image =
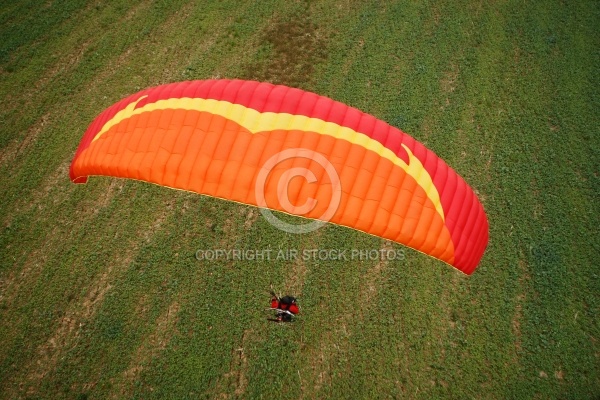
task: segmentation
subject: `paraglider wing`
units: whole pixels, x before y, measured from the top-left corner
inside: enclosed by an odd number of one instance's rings
[[[209,80],[175,83],[147,89],[121,100],[100,114],[85,132],[71,165],[70,174],[73,183],[84,183],[91,174],[135,179],[224,199],[286,212],[312,219],[329,221],[401,243],[437,258],[468,274],[472,273],[481,259],[488,240],[488,223],[482,206],[471,188],[434,153],[405,133],[372,116],[334,100],[295,88],[243,80]]]

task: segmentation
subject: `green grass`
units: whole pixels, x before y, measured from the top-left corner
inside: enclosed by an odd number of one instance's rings
[[[176,2],[14,2],[0,7],[0,251],[0,397],[7,398],[446,398],[594,398],[600,396],[599,262],[600,190],[600,38],[600,7],[593,1],[489,2],[364,2],[324,0],[307,2],[261,1],[254,4],[233,1],[194,3]],[[132,181],[93,177],[86,186],[75,186],[68,180],[68,166],[84,130],[97,114],[128,94],[161,83],[218,77],[266,80],[311,90],[367,111],[409,133],[440,155],[478,192],[490,221],[490,243],[479,268],[470,278],[420,253],[341,227],[329,226],[309,235],[287,235],[273,228],[254,208]],[[193,257],[198,249],[224,248],[263,249],[377,249],[387,246],[404,251],[406,259],[387,262],[283,261],[201,262]],[[303,313],[293,325],[281,326],[265,322],[269,284],[299,295]]]

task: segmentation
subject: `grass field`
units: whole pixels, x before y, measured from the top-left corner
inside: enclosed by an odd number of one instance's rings
[[[600,397],[600,4],[594,1],[351,1],[207,1],[197,4],[180,1],[43,2],[3,1],[0,10],[0,398],[360,398],[591,399]],[[285,234],[270,225],[255,208],[133,181],[94,177],[85,186],[70,183],[68,167],[87,125],[107,106],[143,88],[175,81],[221,77],[270,81],[313,91],[369,112],[414,136],[446,161],[477,191],[490,221],[490,243],[478,270],[469,277],[424,254],[333,224],[308,235]],[[197,261],[197,249],[403,249],[404,261]],[[299,297],[303,313],[295,323],[283,326],[266,322],[269,285]]]

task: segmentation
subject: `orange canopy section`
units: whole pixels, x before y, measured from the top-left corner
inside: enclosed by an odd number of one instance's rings
[[[175,83],[144,90],[113,105],[98,116],[85,133],[70,168],[72,182],[84,183],[91,174],[135,179],[329,222],[349,227],[401,243],[446,262],[467,274],[471,274],[479,263],[488,241],[488,223],[482,206],[470,187],[435,154],[398,129],[361,111],[319,95],[288,87],[243,80],[210,80]]]

